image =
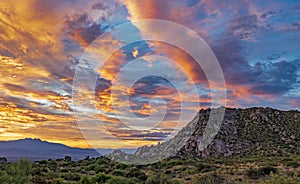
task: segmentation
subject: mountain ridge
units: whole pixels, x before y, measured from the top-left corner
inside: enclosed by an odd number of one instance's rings
[[[182,129],[171,139],[161,144],[141,147],[132,155],[127,154],[117,151],[108,156],[113,160],[139,164],[140,163],[154,162],[169,157],[203,157],[238,156],[260,155],[261,154],[265,156],[270,155],[279,154],[300,153],[300,122],[300,112],[297,110],[292,110],[284,111],[267,107],[256,107],[241,109],[220,107],[216,109],[203,109],[199,111],[195,118]],[[216,112],[225,108],[224,118],[220,127],[215,128],[218,131],[213,140],[209,143],[205,149],[200,150],[199,146],[209,119],[209,116],[212,110]],[[183,146],[178,148],[178,144]]]
[[[0,156],[8,158],[9,161],[15,161],[21,158],[26,158],[35,161],[35,160],[50,159],[57,159],[62,158],[65,156],[71,156],[75,160],[84,159],[86,156],[95,157],[103,156],[94,149],[86,148],[80,148],[70,147],[63,144],[50,142],[39,139],[26,138],[24,139],[15,140],[7,141],[0,141]]]

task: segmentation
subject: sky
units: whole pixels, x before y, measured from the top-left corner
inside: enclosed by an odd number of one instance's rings
[[[130,148],[157,143],[168,139],[190,120],[199,109],[212,107],[212,89],[206,74],[214,71],[203,71],[203,67],[197,65],[195,59],[179,47],[163,42],[146,39],[146,35],[154,35],[161,31],[168,40],[176,37],[163,28],[157,27],[141,27],[135,21],[150,19],[158,19],[170,21],[182,25],[198,34],[207,44],[215,55],[223,73],[226,85],[226,106],[240,108],[257,106],[277,108],[283,110],[300,109],[300,0],[268,0],[264,1],[254,0],[230,0],[226,1],[208,0],[94,0],[14,0],[8,1],[0,0],[0,140],[12,140],[26,138],[38,138],[75,147]],[[79,82],[79,86],[84,86],[74,106],[74,76],[78,72],[92,78],[90,83]],[[141,41],[128,44],[112,53],[116,46],[121,46],[124,39],[140,39]],[[109,56],[101,68],[97,67],[98,59]],[[126,31],[114,32],[115,28],[126,23]],[[92,53],[95,58],[84,60],[86,52]],[[93,135],[86,141],[83,131],[88,134]],[[83,105],[93,100],[93,107]],[[219,89],[213,89],[216,94]]]

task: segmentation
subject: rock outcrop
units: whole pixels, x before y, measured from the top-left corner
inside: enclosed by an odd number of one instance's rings
[[[236,156],[275,155],[296,154],[300,154],[300,112],[295,110],[289,111],[282,111],[270,108],[254,108],[240,109],[226,108],[222,124],[217,128],[218,132],[208,144],[202,150],[201,146],[209,118],[211,113],[211,109],[200,110],[196,117],[181,130],[178,133],[175,137],[163,143],[156,145],[139,147],[133,155],[122,153],[108,155],[114,160],[132,163],[141,163],[154,162],[169,157],[205,157]]]

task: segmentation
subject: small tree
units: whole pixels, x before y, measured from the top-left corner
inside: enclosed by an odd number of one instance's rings
[[[71,156],[65,156],[64,160],[68,162],[70,162],[72,160]]]
[[[90,178],[88,176],[84,175],[85,176],[82,176],[79,182],[79,184],[92,184],[92,182]]]

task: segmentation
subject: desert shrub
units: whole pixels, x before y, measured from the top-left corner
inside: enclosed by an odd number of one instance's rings
[[[32,166],[30,161],[21,159],[20,161],[14,164],[9,164],[5,169],[5,171],[0,179],[0,183],[7,184],[12,184],[10,183],[17,184],[25,184],[30,183],[31,174],[32,170]]]
[[[45,160],[41,160],[43,161],[39,161],[36,163],[42,164],[46,164],[48,162]]]
[[[93,184],[92,180],[87,176],[85,175],[83,175],[80,180],[79,183],[80,184]]]
[[[267,179],[263,179],[259,180],[258,184],[299,184],[300,182],[300,178],[296,176],[290,177],[288,177],[276,175],[271,174],[271,177]]]
[[[293,159],[291,158],[284,158],[280,161],[282,162],[286,162],[293,161]]]
[[[271,173],[275,173],[273,174],[277,173],[277,168],[270,166],[265,166],[258,169],[258,171],[263,175],[270,175]]]
[[[55,161],[53,160],[50,161],[49,160],[47,165],[49,165],[53,167],[55,167],[59,164]]]
[[[168,175],[172,173],[172,171],[170,170],[166,170],[164,173]]]
[[[257,169],[250,169],[246,171],[246,174],[248,178],[253,179],[258,179],[260,176],[261,178],[261,176],[258,171]]]
[[[221,184],[225,182],[223,181],[225,181],[223,177],[214,173],[212,174],[210,174],[195,178],[192,182],[192,184]]]
[[[105,174],[103,173],[101,173],[96,175],[92,178],[93,183],[103,184],[113,176]]]
[[[126,176],[126,172],[122,170],[116,170],[118,169],[114,170],[109,174],[116,176],[121,176],[125,177]]]
[[[73,181],[79,181],[81,178],[79,174],[70,172],[71,173],[67,173],[64,175],[64,179],[66,180]]]
[[[116,169],[124,170],[128,168],[130,166],[128,165],[123,163],[119,163],[116,165]]]
[[[135,178],[141,181],[146,181],[147,177],[147,175],[139,169],[135,168],[133,168],[129,170],[126,175],[127,178]]]
[[[106,183],[107,184],[136,184],[136,183],[135,181],[131,179],[127,179],[123,177],[118,176],[114,176],[110,178]]]
[[[152,164],[151,163],[151,167],[154,169],[161,169],[163,167],[162,162],[157,162]]]
[[[41,171],[44,172],[50,172],[50,169],[47,167],[42,167]]]
[[[196,166],[198,171],[202,173],[212,171],[213,169],[214,168],[210,165],[205,163],[198,163]]]
[[[88,165],[86,169],[87,171],[94,170],[95,170],[95,167],[99,165],[95,163],[94,164]]]
[[[41,167],[35,167],[34,169],[33,167],[32,174],[35,175],[40,175],[42,172],[40,168]]]
[[[264,176],[269,175],[272,173],[277,173],[277,168],[270,166],[266,166],[262,167],[258,169],[253,169],[247,170],[246,175],[247,173],[247,176],[251,179],[257,179]]]
[[[103,157],[99,157],[97,160],[97,163],[100,164],[104,165],[109,164],[109,160],[107,158]]]
[[[169,177],[169,176],[161,174],[157,174],[159,175],[152,175],[148,176],[147,181],[146,179],[145,184],[177,184],[180,182],[176,180]]]
[[[178,165],[182,165],[183,163],[183,161],[181,160],[176,159],[173,159],[165,161],[163,165],[167,166],[165,167],[170,167]]]
[[[45,175],[45,176],[50,179],[55,178],[61,177],[60,176],[60,174],[56,172],[48,172],[43,174]]]
[[[181,158],[182,161],[184,165],[191,165],[195,163],[196,161],[196,160],[188,158]]]
[[[196,171],[192,169],[187,169],[189,170],[185,170],[184,173],[187,175],[192,175],[196,174]]]
[[[300,163],[296,161],[290,161],[286,163],[286,166],[290,167],[297,168],[300,166]]]
[[[94,169],[95,172],[98,173],[105,172],[106,170],[105,166],[101,165],[96,165]]]
[[[59,171],[63,173],[68,173],[69,171],[69,169],[67,168],[63,168]]]
[[[61,178],[56,178],[58,179],[54,179],[51,183],[52,184],[64,184],[64,180]]]
[[[37,175],[33,177],[32,177],[31,181],[32,179],[32,183],[37,184],[43,184],[47,183],[47,179],[43,176],[39,176]]]

